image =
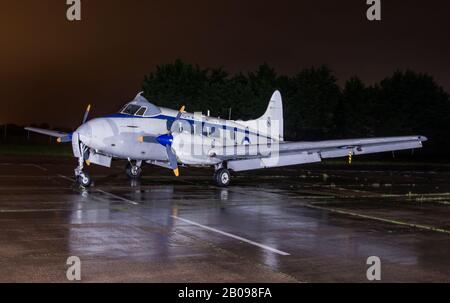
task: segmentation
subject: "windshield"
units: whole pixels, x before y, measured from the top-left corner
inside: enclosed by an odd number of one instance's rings
[[[122,113],[126,114],[133,115],[141,108],[139,105],[130,104],[126,106],[122,111]]]
[[[142,107],[134,114],[138,116],[143,116],[145,113],[147,109],[146,107]]]

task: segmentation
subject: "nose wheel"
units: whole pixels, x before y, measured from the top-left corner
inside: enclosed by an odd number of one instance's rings
[[[84,163],[85,159],[88,159],[88,155],[89,151],[87,147],[82,143],[80,143],[80,156],[78,159],[78,166],[75,170],[75,179],[78,184],[84,187],[90,187],[92,183],[92,179],[90,175],[87,173],[83,171],[84,167]]]
[[[77,176],[77,183],[83,186],[84,187],[88,187],[92,184],[92,180],[89,174],[85,172],[82,172],[81,174]]]
[[[228,169],[225,168],[221,168],[217,170],[214,175],[214,179],[216,183],[219,187],[227,187],[230,183],[231,179],[231,175]]]
[[[129,179],[130,178],[131,180],[135,180],[140,178],[142,170],[141,167],[142,162],[137,160],[135,165],[133,165],[130,160],[130,162],[127,163],[126,169],[126,173]]]

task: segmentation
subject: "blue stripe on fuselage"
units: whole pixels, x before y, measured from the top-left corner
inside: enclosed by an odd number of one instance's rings
[[[142,116],[137,116],[120,113],[116,113],[105,116],[105,118],[130,118],[153,119],[168,120],[172,122],[176,120],[176,117],[169,116],[160,114],[155,116],[146,117]],[[227,130],[233,131],[236,129],[238,132],[251,134],[256,136],[260,136],[266,138],[271,139],[271,138],[263,135],[235,127],[223,125],[221,124],[216,124],[208,122],[201,121],[202,125],[202,128],[206,126],[211,127],[211,126],[216,127],[224,128]],[[178,119],[186,121],[192,125],[193,125],[197,122],[201,122],[190,119],[188,119],[181,117]]]

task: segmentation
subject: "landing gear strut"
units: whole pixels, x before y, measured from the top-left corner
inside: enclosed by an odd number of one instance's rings
[[[85,158],[88,154],[88,148],[82,143],[80,143],[80,148],[81,154],[79,158],[78,159],[78,166],[75,170],[75,178],[76,182],[84,187],[88,187],[92,184],[92,180],[89,174],[83,171]]]
[[[141,170],[142,161],[136,161],[134,166],[131,161],[130,159],[126,167],[126,173],[128,177],[129,178],[133,180],[139,179],[141,175],[142,169]]]
[[[220,166],[220,168],[216,169],[216,171],[214,175],[214,180],[219,187],[227,187],[230,183],[231,179],[231,175],[228,169],[224,167]]]

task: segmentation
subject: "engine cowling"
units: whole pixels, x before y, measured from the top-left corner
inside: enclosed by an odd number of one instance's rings
[[[175,153],[177,157],[182,163],[192,165],[211,165],[216,164],[221,162],[221,160],[214,158],[210,156],[210,150],[215,147],[218,143],[216,139],[201,135],[197,135],[186,132],[180,133],[174,133],[173,136],[172,148]]]

